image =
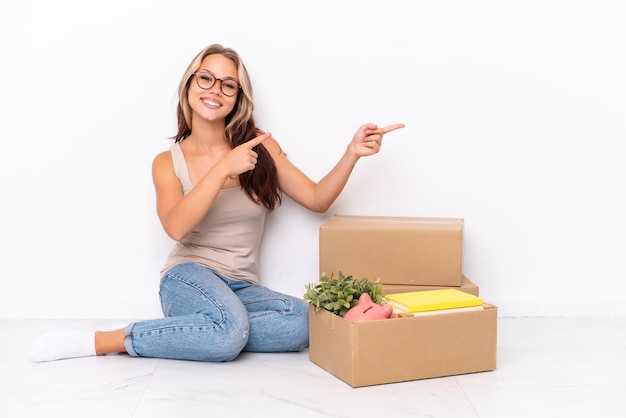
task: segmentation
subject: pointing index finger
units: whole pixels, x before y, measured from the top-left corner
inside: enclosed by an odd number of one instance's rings
[[[394,124],[387,126],[383,128],[383,132],[386,133],[393,131],[397,129],[404,128],[406,124],[400,123],[396,124]]]
[[[260,144],[271,136],[271,132],[266,132],[254,138],[247,142],[248,146],[249,145],[251,149]]]

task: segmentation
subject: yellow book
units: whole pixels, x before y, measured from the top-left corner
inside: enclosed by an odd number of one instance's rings
[[[418,291],[389,294],[385,296],[389,304],[401,311],[413,313],[448,309],[474,307],[483,305],[483,300],[479,297],[453,288],[445,289]]]

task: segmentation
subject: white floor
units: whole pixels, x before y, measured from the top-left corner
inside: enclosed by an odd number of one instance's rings
[[[111,321],[22,321],[0,320],[0,417],[131,417],[135,418],[182,417],[430,417],[476,418],[555,417],[626,417],[626,318],[565,319],[561,318],[498,318],[498,366],[496,371],[353,389],[308,360],[308,352],[289,354],[244,354],[234,362],[218,364],[134,358],[122,354],[35,364],[28,362],[27,353],[33,339],[43,331],[58,328],[102,328]]]

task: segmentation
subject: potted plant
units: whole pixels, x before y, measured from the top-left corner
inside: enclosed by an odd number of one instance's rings
[[[324,309],[342,317],[353,307],[357,304],[362,294],[367,293],[375,304],[382,304],[384,299],[382,295],[382,283],[364,278],[359,280],[355,279],[351,276],[345,276],[342,271],[338,271],[338,277],[334,278],[325,272],[321,274],[319,283],[306,285],[307,291],[303,298],[314,306],[316,313]]]

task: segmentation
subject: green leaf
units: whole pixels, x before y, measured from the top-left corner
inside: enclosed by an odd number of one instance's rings
[[[352,307],[356,305],[360,296],[364,293],[368,293],[374,302],[379,304],[383,301],[382,292],[382,284],[377,281],[371,281],[365,277],[358,280],[354,279],[351,275],[347,276],[339,269],[336,279],[332,274],[330,276],[325,272],[321,274],[319,283],[305,285],[306,291],[302,299],[310,302],[316,307],[316,311],[324,309],[336,314],[342,316]]]

